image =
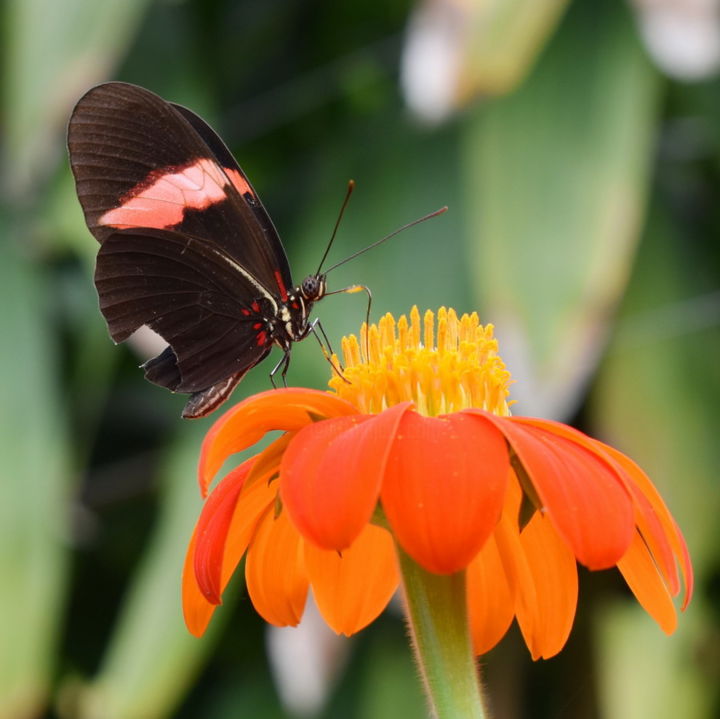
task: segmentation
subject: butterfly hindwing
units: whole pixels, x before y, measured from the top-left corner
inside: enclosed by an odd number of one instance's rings
[[[158,385],[165,387],[174,392],[176,392],[182,381],[182,377],[179,369],[177,357],[172,347],[169,346],[157,356],[147,361],[142,365],[146,379]]]
[[[232,375],[247,371],[269,352],[271,344],[263,319],[273,309],[265,297],[246,304],[242,284],[243,276],[235,269],[233,260],[204,242],[170,230],[143,229],[118,231],[107,237],[98,254],[95,278],[102,311],[114,340],[121,343],[143,324],[151,327],[171,345],[172,353],[167,350],[149,363],[149,379],[179,392],[194,392],[206,389]],[[173,363],[177,366],[179,376],[174,371]]]
[[[228,398],[237,384],[241,381],[244,376],[254,365],[250,365],[245,370],[219,381],[207,389],[193,392],[186,403],[182,414],[183,418],[197,418],[207,415]],[[181,382],[181,378],[176,355],[169,345],[161,354],[145,363],[143,367],[147,379],[172,391],[176,391]],[[257,360],[259,362],[263,359],[264,355],[260,355]]]

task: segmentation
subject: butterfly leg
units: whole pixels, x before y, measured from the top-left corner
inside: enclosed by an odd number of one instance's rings
[[[274,389],[277,389],[277,385],[275,379],[275,375],[280,372],[282,380],[283,386],[287,388],[287,383],[286,376],[288,371],[290,360],[290,348],[283,349],[283,356],[271,371],[269,376]]]
[[[325,358],[330,364],[336,374],[346,382],[351,383],[343,374],[343,368],[341,363],[338,367],[333,359],[333,351],[329,340],[319,319],[315,318],[308,326],[308,333],[312,333],[318,342]]]
[[[328,358],[334,354],[330,341],[319,318],[315,318],[308,326],[308,333],[312,332],[314,334],[320,345],[324,355]],[[322,340],[316,331],[316,327],[322,336]]]

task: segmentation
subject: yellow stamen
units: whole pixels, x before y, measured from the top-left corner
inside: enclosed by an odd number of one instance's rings
[[[420,413],[430,416],[453,412],[470,407],[481,408],[502,416],[510,415],[508,399],[511,376],[499,355],[492,325],[481,326],[476,312],[459,318],[453,309],[439,308],[436,323],[433,311],[426,311],[422,320],[417,307],[412,307],[409,320],[404,314],[396,321],[389,312],[376,324],[362,326],[359,339],[354,335],[342,338],[343,377],[333,376],[329,382],[330,387],[341,397],[355,404],[362,413],[377,413],[400,402],[412,400]]]

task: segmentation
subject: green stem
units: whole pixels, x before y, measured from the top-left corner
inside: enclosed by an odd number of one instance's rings
[[[483,706],[478,670],[472,648],[469,630],[464,571],[449,575],[437,575],[424,570],[397,545],[397,550],[405,595],[407,618],[413,641],[416,661],[422,676],[433,716],[439,719],[484,719],[488,716]]]

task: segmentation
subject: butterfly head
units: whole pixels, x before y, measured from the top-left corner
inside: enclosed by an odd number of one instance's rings
[[[317,274],[313,275],[308,275],[302,282],[299,288],[300,292],[304,300],[309,303],[313,303],[324,297],[326,293],[326,279],[325,274]]]
[[[307,336],[310,331],[310,325],[308,321],[309,314],[313,304],[326,295],[326,280],[324,274],[316,274],[308,276],[288,294],[286,301],[281,305],[278,314],[278,321],[274,326],[273,334],[276,340],[285,350],[289,350],[291,342],[300,340]]]

